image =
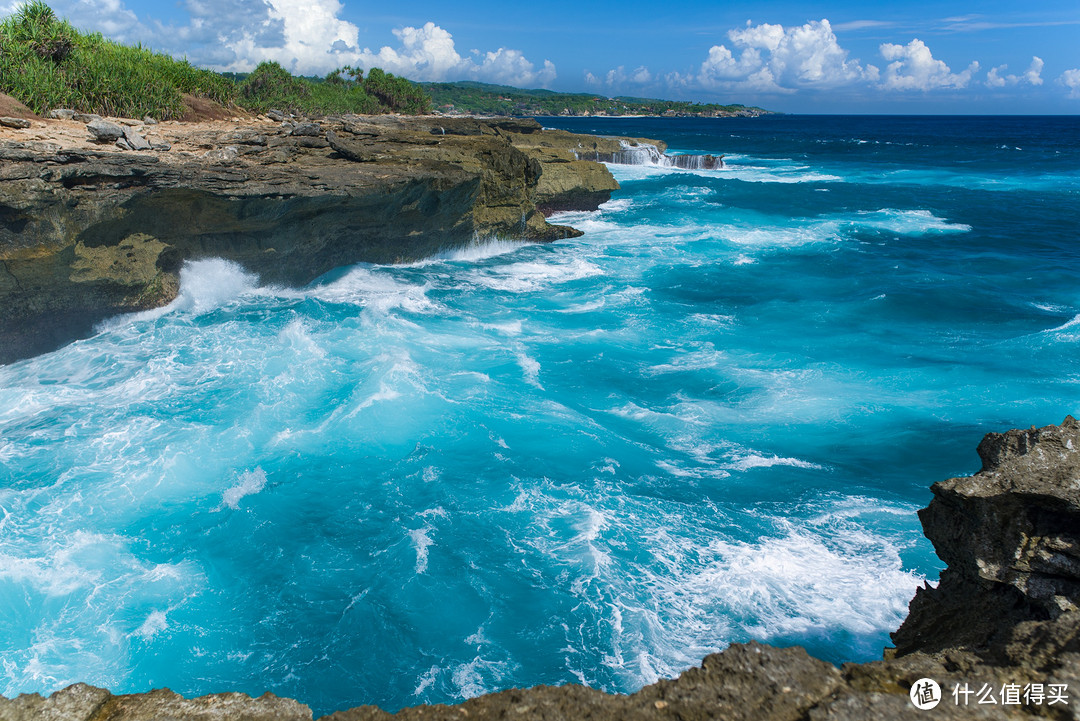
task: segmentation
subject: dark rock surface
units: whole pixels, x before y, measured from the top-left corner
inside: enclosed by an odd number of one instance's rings
[[[52,142],[0,141],[0,300],[6,315],[0,326],[0,364],[53,349],[92,332],[94,324],[116,314],[165,305],[177,295],[179,269],[186,258],[218,257],[236,261],[268,283],[303,285],[334,268],[359,262],[390,263],[416,260],[450,248],[496,237],[549,241],[580,234],[572,228],[549,224],[539,209],[594,208],[618,186],[604,166],[585,161],[564,165],[534,150],[548,133],[533,121],[375,117],[353,117],[287,127],[271,124],[156,125],[150,138],[113,122],[93,119],[85,127],[97,142],[122,142],[121,148],[108,149],[83,140],[79,148]],[[556,143],[581,142],[584,136],[559,133]]]
[[[880,661],[834,667],[797,648],[781,649],[756,643],[735,644],[672,680],[663,680],[631,695],[611,695],[576,685],[510,690],[475,698],[458,705],[418,706],[390,714],[374,706],[363,706],[325,716],[328,721],[440,721],[513,719],[553,721],[663,721],[889,721],[905,719],[1067,720],[1080,718],[1080,617],[1076,565],[1080,529],[1080,423],[1068,416],[1061,425],[989,434],[978,447],[984,468],[971,478],[953,478],[933,485],[934,500],[920,514],[926,533],[948,566],[937,589],[921,589],[911,604],[910,615],[894,637],[898,647]],[[165,690],[122,696],[78,683],[45,699],[35,694],[0,700],[0,721],[59,719],[74,721],[120,721],[240,719],[289,721],[312,718],[308,707],[267,694],[255,700],[240,694],[218,694],[189,700]],[[908,698],[911,687],[925,677],[940,683],[942,698],[936,709],[918,710]],[[1025,699],[1020,690],[1039,683],[1044,693],[1041,702]],[[1005,703],[1009,687],[1018,694],[1016,703]],[[971,695],[953,694],[953,688],[971,690]]]

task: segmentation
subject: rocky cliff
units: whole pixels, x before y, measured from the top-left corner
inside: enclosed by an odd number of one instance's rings
[[[902,719],[1080,719],[1080,424],[1070,416],[1059,426],[987,435],[978,448],[984,468],[972,477],[952,479],[933,485],[934,500],[920,514],[926,533],[947,565],[938,587],[921,589],[911,604],[909,617],[894,636],[896,647],[882,661],[833,667],[798,648],[780,649],[755,643],[734,645],[673,680],[661,681],[629,696],[610,695],[576,685],[510,690],[473,699],[456,706],[424,706],[405,709],[394,716],[369,705],[329,715],[326,721],[426,721],[518,719],[597,720],[854,721]],[[0,700],[0,720],[67,719],[74,721],[122,721],[235,719],[297,721],[311,719],[310,710],[297,702],[268,695],[253,699],[239,694],[220,694],[187,700],[166,690],[120,696],[79,683],[45,699],[35,694]],[[910,700],[911,687],[926,677],[941,685],[936,708],[919,711]]]
[[[268,283],[303,285],[333,268],[358,262],[386,263],[414,260],[483,239],[498,237],[545,241],[576,235],[575,229],[547,223],[544,214],[563,209],[595,209],[618,185],[603,165],[573,158],[573,149],[614,141],[543,130],[534,120],[361,117],[274,121],[265,118],[190,124],[78,119],[69,111],[55,119],[30,121],[29,127],[0,128],[0,302],[6,313],[0,328],[0,363],[43,352],[90,333],[95,323],[115,314],[165,305],[177,295],[179,269],[184,260],[212,256],[235,260]]]

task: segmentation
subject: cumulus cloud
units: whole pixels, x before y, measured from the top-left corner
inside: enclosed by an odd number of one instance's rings
[[[728,37],[734,50],[723,44],[711,47],[694,80],[705,88],[747,89],[776,92],[790,92],[799,88],[835,88],[877,76],[878,69],[848,58],[848,51],[841,47],[828,19],[790,27],[765,23],[756,26],[748,22],[746,27],[729,31]],[[689,78],[677,78],[685,83]]]
[[[417,80],[436,81],[467,78],[514,85],[548,85],[556,78],[555,65],[546,59],[539,70],[517,50],[501,48],[493,52],[473,53],[481,58],[479,63],[458,53],[451,33],[429,21],[421,28],[407,27],[393,31],[401,43],[399,48],[384,46],[376,53],[366,48],[356,55],[354,62],[366,68],[376,67]]]
[[[890,61],[881,76],[881,88],[892,90],[920,90],[924,91],[942,88],[964,88],[969,84],[980,63],[973,61],[966,70],[954,74],[945,62],[934,58],[930,50],[922,40],[914,39],[906,45],[885,43],[880,46],[880,53],[886,61]]]
[[[1065,70],[1057,80],[1058,83],[1070,89],[1068,96],[1069,98],[1080,99],[1080,68],[1076,68]]]
[[[605,86],[609,89],[617,89],[632,85],[638,88],[652,83],[654,79],[652,72],[645,66],[640,66],[631,71],[627,71],[624,65],[610,70],[601,78],[586,70],[584,77],[587,84],[597,86]]]
[[[471,79],[518,85],[548,85],[557,77],[554,64],[546,60],[538,68],[517,50],[501,47],[494,51],[474,53],[475,58],[460,56],[450,32],[430,22],[420,27],[404,27],[393,31],[397,44],[380,48],[377,52],[359,46],[359,27],[340,17],[344,5],[338,0],[184,0],[181,6],[189,15],[187,24],[168,24],[141,18],[125,6],[123,0],[51,0],[53,9],[78,27],[98,31],[121,42],[141,42],[162,51],[186,56],[193,62],[220,70],[249,71],[261,61],[276,60],[295,74],[322,74],[342,65],[358,65],[365,68],[377,67],[416,80],[444,80]],[[14,9],[22,0],[0,0],[0,8]]]
[[[996,88],[1003,88],[1007,86],[1013,86],[1023,83],[1038,86],[1043,84],[1041,73],[1044,66],[1043,60],[1037,56],[1033,56],[1032,61],[1027,70],[1019,76],[1011,74],[1002,76],[1001,72],[1007,69],[1007,65],[1002,65],[992,68],[988,73],[985,83],[987,87]]]

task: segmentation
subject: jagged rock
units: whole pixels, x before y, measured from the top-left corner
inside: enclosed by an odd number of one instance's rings
[[[224,721],[228,719],[241,719],[245,721],[311,721],[312,715],[309,708],[293,700],[280,698],[268,693],[255,699],[240,693],[226,693],[187,699],[166,689],[155,690],[147,693],[115,696],[104,690],[77,683],[44,699],[37,694],[20,696],[9,701],[0,697],[0,721],[178,721]]]
[[[226,146],[228,147],[214,149],[206,152],[202,157],[208,160],[224,163],[228,163],[234,161],[238,155],[238,149],[234,146]]]
[[[70,120],[74,119],[75,115],[75,111],[71,109],[54,109],[49,112],[49,117],[53,119]]]
[[[116,140],[115,145],[122,150],[133,150],[134,148],[126,138],[122,137],[120,139]]]
[[[0,126],[17,129],[25,129],[30,127],[31,125],[30,121],[22,118],[5,117],[0,117]]]
[[[158,151],[169,151],[172,147],[170,143],[158,141],[159,142],[151,142],[151,149]]]
[[[221,136],[221,142],[225,143],[266,147],[268,139],[266,135],[255,130],[251,129],[243,129],[235,131],[227,132]]]
[[[124,138],[127,142],[132,150],[147,150],[151,149],[151,144],[131,126],[124,126],[123,129]]]
[[[109,121],[98,119],[87,123],[87,129],[95,142],[106,143],[112,143],[124,136],[124,131],[123,127],[115,123]]]
[[[274,109],[266,111],[266,117],[275,122],[283,122],[286,116],[282,111]]]
[[[1049,620],[1080,612],[1080,423],[1070,416],[1060,425],[987,435],[977,448],[984,466],[975,476],[945,480],[933,485],[934,498],[930,505],[919,513],[927,536],[946,565],[937,588],[921,588],[911,603],[909,617],[893,637],[899,653],[950,648],[978,648],[1000,660],[1024,621]]]
[[[292,129],[290,134],[294,136],[321,136],[323,132],[322,127],[317,123],[303,123],[296,126]]]
[[[158,124],[158,120],[148,115],[143,117],[142,122],[146,125],[154,125]]]
[[[103,119],[100,115],[95,114],[79,113],[75,113],[73,117],[74,120],[88,124],[95,121]]]

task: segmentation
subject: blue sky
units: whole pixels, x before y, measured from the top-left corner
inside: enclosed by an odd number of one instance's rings
[[[377,66],[416,80],[476,80],[559,90],[755,104],[787,112],[942,113],[1080,113],[1080,1],[867,3],[842,0],[812,3],[756,1],[668,2],[588,2],[561,0],[538,3],[356,0],[51,0],[54,9],[77,25],[126,42],[137,41],[218,70],[249,70],[261,60],[275,59],[299,74],[321,74],[341,65]],[[0,13],[11,12],[19,0],[0,0]]]

